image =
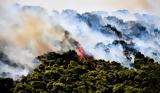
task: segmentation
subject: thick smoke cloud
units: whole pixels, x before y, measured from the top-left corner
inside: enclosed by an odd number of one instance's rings
[[[69,50],[73,50],[75,47],[73,46],[74,42],[72,41],[74,41],[70,36],[67,31],[56,22],[56,18],[49,15],[46,12],[43,8],[39,7],[32,7],[30,6],[20,7],[17,5],[9,9],[0,9],[4,11],[0,11],[1,16],[0,21],[0,29],[1,27],[0,34],[0,48],[1,56],[5,56],[2,58],[0,58],[1,62],[0,69],[0,76],[3,77],[11,77],[16,78],[20,75],[26,75],[38,64],[39,64],[38,60],[35,59],[36,56],[41,55],[45,53],[53,51],[56,52],[61,53]],[[10,63],[17,65],[13,67]],[[7,59],[7,62],[2,59]]]
[[[158,42],[160,39],[160,26],[159,28],[160,18],[158,17],[149,15],[136,13],[137,14],[132,14],[125,10],[120,10],[110,14],[105,12],[96,11],[98,12],[88,12],[80,14],[75,11],[71,10],[65,10],[61,13],[56,11],[48,12],[43,8],[38,6],[27,6],[21,7],[18,4],[8,9],[0,8],[0,29],[0,56],[0,77],[11,77],[15,79],[23,75],[27,75],[34,68],[40,63],[34,58],[37,56],[49,52],[53,51],[58,53],[62,53],[69,50],[73,50],[76,48],[74,42],[78,41],[81,46],[85,51],[87,55],[91,55],[96,59],[102,59],[112,61],[116,61],[127,67],[134,61],[134,53],[140,52],[146,56],[153,58],[156,61],[160,61],[160,43]]]

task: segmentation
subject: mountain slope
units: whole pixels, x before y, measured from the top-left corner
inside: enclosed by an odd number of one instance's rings
[[[150,93],[158,93],[160,90],[159,86],[160,84],[160,64],[156,63],[155,63],[153,59],[147,58],[142,55],[138,52],[135,56],[135,63],[131,65],[137,70],[122,67],[119,63],[115,62],[108,62],[101,60],[95,60],[90,58],[84,62],[80,61],[78,57],[74,51],[69,51],[69,52],[62,54],[57,54],[53,52],[37,57],[42,63],[30,74],[27,76],[22,78],[22,80],[16,81],[13,88],[11,90],[12,92],[17,93],[72,93],[70,92],[77,93],[92,93],[96,92],[103,93],[112,93],[110,92],[117,93],[143,93],[141,92]]]
[[[130,64],[134,63],[134,54],[139,52],[145,56],[153,59],[157,62],[160,62],[160,17],[148,14],[144,14],[140,12],[136,13],[131,13],[126,10],[122,10],[114,11],[111,13],[107,13],[107,11],[100,11],[80,13],[76,11],[72,10],[65,10],[61,12],[57,11],[46,11],[46,9],[40,6],[30,6],[28,5],[24,6],[16,5],[0,11],[1,16],[0,19],[0,50],[5,56],[0,53],[0,66],[0,77],[8,77],[16,79],[24,75],[26,76],[30,71],[34,69],[38,63],[36,59],[34,62],[34,58],[39,55],[50,52],[63,53],[70,50],[75,50],[76,46],[74,41],[78,42],[85,52],[87,54],[98,60],[99,59],[107,61],[115,61],[121,64],[122,66],[130,68]]]

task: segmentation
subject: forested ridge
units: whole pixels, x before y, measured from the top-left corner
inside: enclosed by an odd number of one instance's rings
[[[91,57],[87,56],[85,61],[80,61],[78,57],[74,51],[70,51],[63,54],[58,54],[53,52],[40,56],[36,57],[41,61],[41,64],[31,72],[27,77],[23,76],[21,80],[14,81],[11,79],[7,78],[5,79],[1,78],[0,81],[0,87],[1,93],[159,93],[160,89],[160,64],[154,62],[154,60],[147,57],[144,57],[141,53],[137,53],[135,56],[135,62],[132,64],[130,69],[126,68],[122,66],[118,63],[116,62],[112,62],[101,60],[96,60]]]

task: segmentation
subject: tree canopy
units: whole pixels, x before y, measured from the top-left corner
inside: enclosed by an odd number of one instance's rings
[[[132,68],[129,69],[122,66],[118,63],[116,62],[112,62],[101,60],[96,60],[90,57],[86,62],[83,62],[79,60],[75,52],[74,51],[70,51],[63,54],[58,54],[53,52],[40,56],[36,57],[41,61],[41,63],[38,67],[34,69],[34,71],[27,76],[22,78],[21,80],[14,81],[11,79],[0,79],[0,89],[4,89],[2,93],[58,93],[158,93],[160,90],[160,64],[154,62],[154,60],[147,57],[144,57],[141,53],[137,53],[135,56],[135,61],[132,65]]]

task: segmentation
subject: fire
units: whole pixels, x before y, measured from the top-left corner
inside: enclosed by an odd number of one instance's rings
[[[81,48],[79,43],[75,44],[77,45],[76,48],[76,52],[80,60],[81,61],[86,62],[87,58],[85,57],[85,53],[82,47]]]
[[[83,59],[84,57],[84,51],[81,47],[77,47],[79,48],[76,48],[76,52],[80,59]]]

